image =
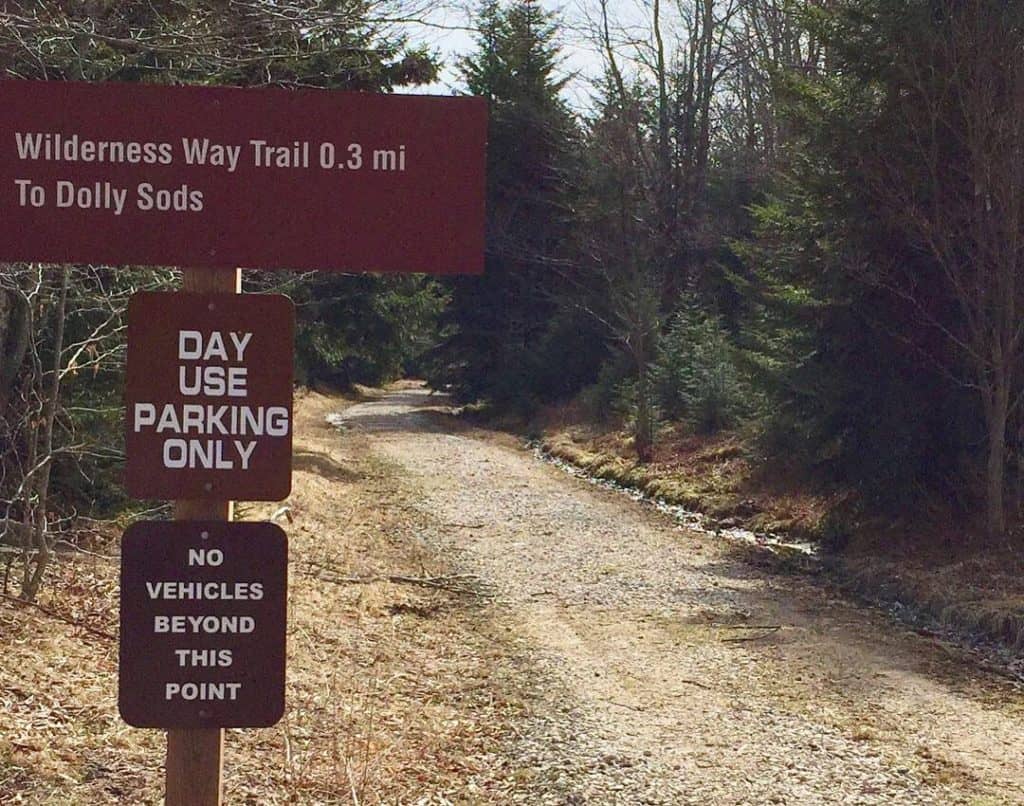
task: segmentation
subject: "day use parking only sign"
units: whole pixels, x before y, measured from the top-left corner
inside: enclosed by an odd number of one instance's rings
[[[289,494],[291,483],[294,313],[292,301],[281,295],[260,295],[139,293],[132,297],[129,308],[126,380],[126,487],[133,497],[159,499],[203,499],[282,500]]]

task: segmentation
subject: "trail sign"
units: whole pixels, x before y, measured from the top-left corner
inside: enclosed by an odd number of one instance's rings
[[[138,293],[129,304],[126,381],[126,488],[136,498],[282,500],[290,493],[291,475],[294,308],[286,296],[262,295]]]
[[[271,726],[284,709],[286,538],[272,523],[231,523],[232,499],[281,500],[291,486],[293,309],[284,297],[240,296],[240,268],[474,274],[483,272],[487,104],[481,98],[380,95],[332,91],[0,80],[0,261],[182,266],[186,294],[138,294],[130,301],[126,382],[126,488],[136,498],[174,499],[177,522],[136,524],[123,535],[119,707],[129,725],[167,728],[166,799],[168,806],[220,804],[223,727]]]
[[[4,221],[1,260],[395,272],[480,273],[483,262],[486,102],[480,98],[383,95],[333,91],[4,80],[0,84],[0,217]]]
[[[119,709],[126,722],[137,727],[263,727],[275,724],[283,714],[284,704],[287,561],[287,537],[276,524],[205,521],[139,522],[127,529],[122,539],[119,683]]]

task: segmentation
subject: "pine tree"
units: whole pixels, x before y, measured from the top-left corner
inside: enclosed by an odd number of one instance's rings
[[[1023,399],[1019,367],[1022,361],[1020,251],[1014,248],[1024,228],[1018,189],[1024,176],[1020,133],[1024,128],[1024,14],[1019,5],[989,0],[859,0],[816,11],[809,22],[828,56],[818,77],[790,74],[778,87],[794,141],[788,152],[789,172],[774,201],[759,206],[759,249],[749,256],[758,269],[765,320],[773,324],[762,333],[763,345],[775,345],[774,375],[781,405],[822,459],[878,489],[901,491],[965,474],[955,463],[975,445],[985,445],[987,531],[996,536],[1004,530],[1003,493],[1008,417]]]
[[[460,62],[469,92],[486,98],[491,106],[487,168],[487,232],[485,274],[477,278],[461,278],[452,282],[452,303],[447,317],[449,337],[434,356],[433,383],[449,385],[463,399],[486,397],[499,401],[528,404],[533,396],[543,397],[559,390],[551,388],[550,370],[543,355],[550,325],[558,308],[551,295],[559,285],[572,219],[572,162],[577,134],[574,120],[560,96],[566,78],[558,76],[559,52],[553,18],[531,0],[516,0],[506,6],[490,1],[479,10],[477,51]]]

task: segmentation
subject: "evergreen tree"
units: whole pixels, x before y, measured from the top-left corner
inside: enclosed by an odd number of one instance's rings
[[[1021,399],[1020,251],[1012,247],[1024,229],[1018,193],[1024,173],[1020,154],[1024,115],[1024,13],[1018,5],[992,0],[859,0],[816,11],[809,19],[828,56],[818,77],[790,74],[779,87],[795,141],[788,153],[789,177],[772,202],[759,206],[760,250],[750,256],[759,269],[765,316],[774,323],[763,339],[776,353],[773,370],[783,405],[823,458],[862,481],[874,478],[882,489],[902,491],[964,478],[966,469],[956,464],[976,446],[985,445],[987,524],[991,535],[1003,531],[1003,490],[1008,418]]]
[[[461,399],[490,398],[498,401],[528,404],[534,396],[545,397],[565,391],[566,384],[551,369],[545,350],[563,348],[547,336],[556,320],[570,336],[579,330],[565,327],[553,294],[561,287],[572,220],[573,157],[578,136],[574,121],[559,95],[566,79],[558,75],[559,52],[553,18],[530,0],[515,0],[506,6],[490,1],[479,10],[477,51],[460,62],[469,92],[486,98],[491,106],[487,168],[487,230],[485,272],[482,277],[457,279],[451,282],[452,302],[446,318],[449,336],[433,356],[432,383],[450,386]]]
[[[629,400],[629,416],[635,449],[641,462],[651,459],[655,428],[655,402],[650,367],[655,358],[670,270],[665,256],[671,249],[663,237],[662,198],[650,192],[657,184],[650,173],[653,123],[649,114],[650,88],[641,83],[630,88],[613,76],[607,76],[598,113],[589,123],[585,149],[587,156],[578,244],[584,267],[578,291],[580,303],[603,329],[603,337],[610,347],[603,381],[612,380],[608,372],[621,371],[620,386]]]
[[[323,382],[345,389],[355,383],[375,386],[419,370],[419,358],[436,343],[438,318],[444,309],[447,298],[441,285],[431,278],[420,275],[347,275],[324,273],[311,277],[293,278],[277,274],[262,273],[250,279],[250,286],[262,285],[266,290],[286,292],[295,302],[297,311],[296,354],[297,380],[305,385]]]
[[[686,301],[672,318],[659,344],[658,356],[652,372],[656,396],[660,413],[674,419],[684,419],[699,431],[710,433],[735,425],[746,404],[750,401],[751,391],[745,387],[733,359],[733,349],[728,335],[718,318],[708,315],[692,301]]]

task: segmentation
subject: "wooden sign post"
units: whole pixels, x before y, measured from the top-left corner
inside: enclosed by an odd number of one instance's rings
[[[222,797],[224,728],[200,728],[196,729],[168,729],[167,734],[167,746],[165,776],[165,806],[221,806]],[[185,269],[183,273],[181,291],[201,293],[241,293],[241,270],[207,270]],[[228,500],[193,499],[176,501],[174,514],[176,520],[193,520],[231,521],[233,517],[233,502]]]

